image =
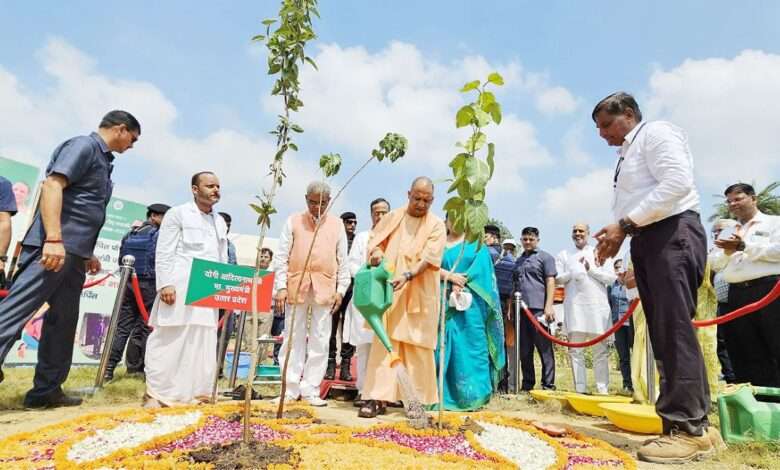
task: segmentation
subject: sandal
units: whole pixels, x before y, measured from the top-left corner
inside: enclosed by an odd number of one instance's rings
[[[377,400],[370,400],[365,403],[363,407],[361,407],[358,413],[358,417],[365,418],[375,418],[379,412],[379,406]]]

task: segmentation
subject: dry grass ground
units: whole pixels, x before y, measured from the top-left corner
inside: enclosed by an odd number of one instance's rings
[[[0,387],[0,438],[20,432],[30,431],[46,425],[88,413],[115,411],[139,406],[145,383],[139,378],[126,376],[122,367],[117,370],[114,380],[96,394],[86,397],[81,407],[38,411],[23,411],[23,396],[32,383],[32,368],[5,368],[6,379]],[[549,423],[570,426],[576,430],[603,440],[633,455],[646,436],[624,432],[603,419],[583,416],[562,408],[556,403],[536,403],[528,395],[495,397],[486,409],[504,413],[509,416],[532,420],[542,420]],[[733,469],[780,469],[780,443],[770,444],[733,445],[725,452],[710,460],[679,466],[663,466],[639,462],[639,469],[681,469],[704,470]],[[332,400],[327,408],[317,411],[324,422],[347,425],[367,425],[382,421],[394,421],[404,419],[400,409],[391,409],[388,415],[372,420],[362,420],[356,417],[356,411],[351,404]],[[64,388],[69,391],[88,387],[93,384],[96,369],[92,367],[74,367]],[[557,364],[556,384],[559,390],[572,390],[571,374],[564,351],[558,350],[556,354]],[[611,392],[618,392],[622,382],[618,371],[611,367]],[[715,408],[710,417],[713,424],[719,422]],[[275,392],[271,387],[260,392],[270,396]]]

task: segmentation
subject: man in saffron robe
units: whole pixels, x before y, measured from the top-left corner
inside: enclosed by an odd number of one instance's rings
[[[428,177],[418,177],[414,181],[408,194],[409,201],[407,205],[388,213],[372,230],[368,244],[369,264],[376,266],[383,260],[394,274],[392,282],[394,293],[393,303],[384,315],[384,325],[393,347],[394,352],[398,354],[410,378],[418,400],[424,404],[437,403],[436,368],[434,358],[438,329],[440,293],[439,270],[446,240],[446,231],[443,221],[429,211],[434,199],[434,185]],[[397,378],[397,368],[390,366],[390,355],[375,336],[369,356],[363,396],[370,401],[358,416],[373,417],[384,410],[378,402],[396,402],[402,398]]]

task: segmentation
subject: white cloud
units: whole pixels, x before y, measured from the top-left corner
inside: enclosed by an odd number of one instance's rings
[[[304,67],[302,74],[302,96],[305,106],[297,118],[306,130],[338,149],[345,147],[354,154],[366,156],[386,132],[400,132],[409,139],[409,157],[399,162],[398,167],[432,172],[435,179],[449,176],[446,163],[458,152],[454,142],[464,139],[468,131],[454,129],[454,114],[467,101],[458,90],[465,82],[477,78],[484,78],[492,71],[499,71],[504,77],[506,85],[496,90],[499,101],[510,92],[535,94],[547,92],[546,77],[525,72],[518,63],[491,64],[481,56],[469,56],[448,65],[426,58],[415,45],[395,42],[373,54],[362,47],[344,47],[334,44],[321,46],[314,58],[318,66],[318,72]],[[553,159],[548,149],[539,141],[535,125],[506,110],[501,126],[488,128],[486,132],[497,147],[497,173],[491,191],[515,191],[523,185],[523,170],[550,165]],[[264,98],[268,112],[278,112],[278,102],[271,98]],[[562,108],[570,106],[559,99],[552,105]],[[572,95],[561,89],[555,93]]]
[[[38,55],[42,67],[53,80],[53,86],[44,90],[29,90],[24,88],[15,76],[0,66],[0,154],[44,166],[54,147],[64,139],[96,129],[101,116],[111,109],[127,109],[141,121],[142,135],[135,148],[118,157],[113,178],[116,183],[116,195],[146,203],[161,201],[176,205],[189,199],[189,176],[197,171],[212,170],[220,177],[224,195],[218,209],[233,212],[240,230],[254,230],[247,204],[264,187],[268,187],[268,166],[275,152],[274,143],[264,136],[258,137],[227,128],[217,129],[202,137],[186,136],[175,130],[178,117],[176,106],[152,83],[118,79],[101,72],[92,58],[60,39],[49,39]],[[312,160],[290,152],[285,160],[285,171],[289,176],[278,193],[276,204],[282,217],[292,210],[299,210],[306,183],[320,175]],[[139,160],[147,169],[139,178],[124,172],[128,165],[137,165]],[[247,216],[235,217],[243,212]]]
[[[583,134],[583,129],[579,126],[575,126],[566,131],[563,137],[562,141],[564,158],[567,164],[570,164],[576,167],[588,167],[593,165],[593,157],[586,151],[582,148]]]
[[[561,114],[569,114],[573,112],[577,109],[578,102],[571,92],[565,88],[558,86],[547,88],[542,90],[536,98],[536,105],[538,110],[542,113],[549,116]]]
[[[594,170],[581,176],[572,177],[566,180],[563,185],[545,190],[543,194],[543,207],[548,219],[557,221],[563,224],[573,223],[577,221],[584,221],[591,224],[592,230],[597,230],[600,226],[599,224],[611,219],[612,183],[613,169],[603,168]]]
[[[688,60],[668,71],[658,70],[651,76],[647,114],[651,117],[667,119],[681,126],[688,132],[697,174],[703,183],[720,188],[738,180],[767,182],[780,176],[780,134],[777,130],[780,116],[780,55],[747,49],[732,59],[714,58],[702,60]]]

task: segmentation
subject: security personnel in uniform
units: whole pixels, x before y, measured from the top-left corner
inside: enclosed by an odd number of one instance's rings
[[[61,387],[69,373],[79,312],[79,301],[86,274],[99,272],[102,266],[93,253],[98,234],[105,220],[106,210],[113,188],[111,177],[115,152],[122,153],[131,148],[140,136],[140,124],[129,112],[114,110],[104,116],[96,132],[67,140],[55,149],[42,184],[40,203],[31,226],[24,238],[17,274],[8,296],[0,303],[0,365],[2,363],[25,324],[46,301],[50,306],[43,323],[33,386],[24,399],[25,408],[38,408],[79,405],[83,400],[65,395]]]
[[[133,229],[123,237],[120,247],[120,260],[126,255],[132,255],[135,259],[134,267],[144,305],[147,312],[151,310],[156,295],[155,254],[158,231],[165,212],[169,209],[168,205],[158,203],[147,206],[147,220],[141,225]],[[104,377],[106,381],[112,380],[114,371],[121,358],[126,345],[125,362],[128,374],[143,374],[146,339],[151,331],[145,323],[136,300],[132,284],[128,283],[119,315],[116,333],[114,337]]]

